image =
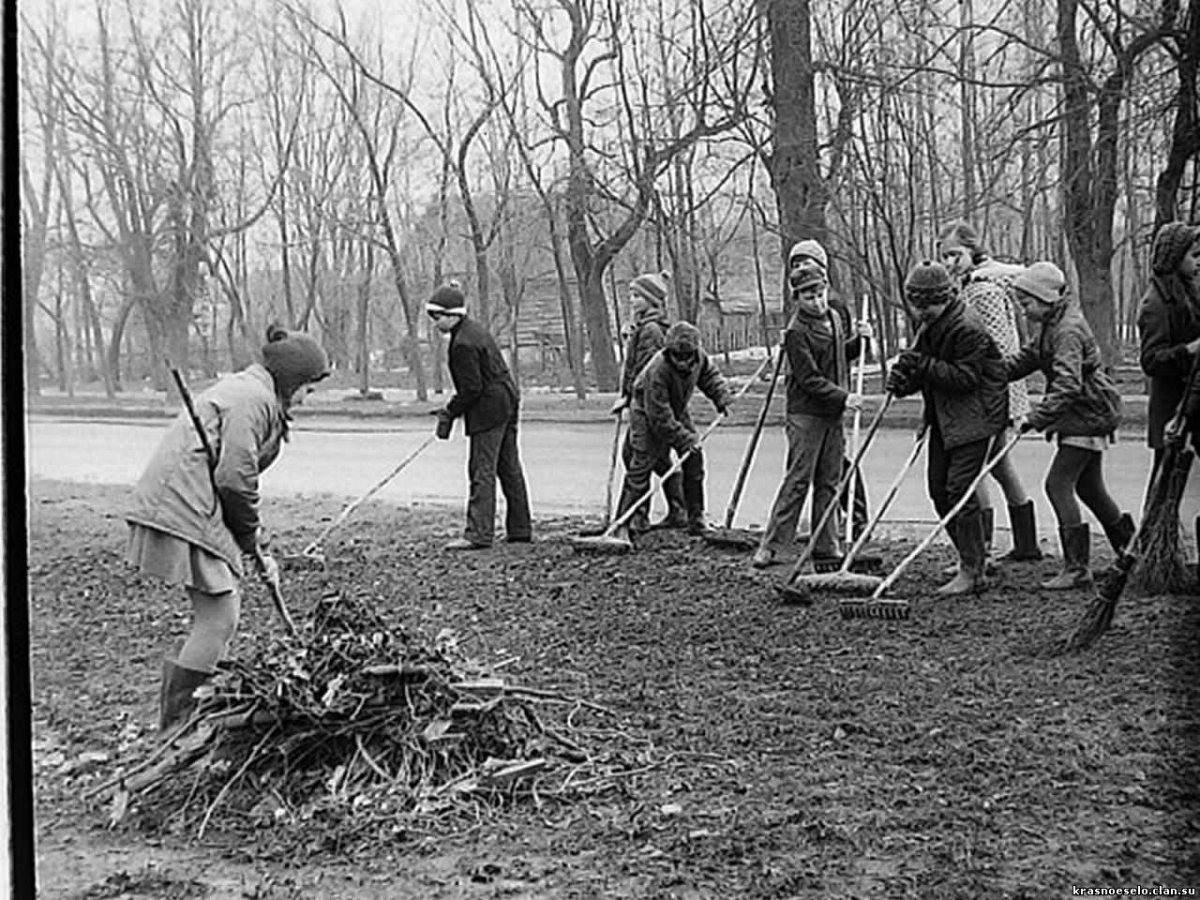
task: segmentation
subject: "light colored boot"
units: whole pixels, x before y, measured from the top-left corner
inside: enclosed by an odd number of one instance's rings
[[[1045,590],[1068,590],[1088,587],[1094,582],[1089,568],[1090,550],[1090,530],[1087,522],[1082,524],[1059,529],[1060,542],[1062,551],[1063,569],[1059,574],[1041,583],[1041,588]]]

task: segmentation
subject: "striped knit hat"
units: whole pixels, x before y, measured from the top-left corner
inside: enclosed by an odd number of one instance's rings
[[[1177,270],[1180,262],[1190,247],[1200,235],[1200,226],[1189,225],[1183,222],[1171,222],[1163,225],[1155,236],[1152,254],[1152,272],[1160,276],[1170,275]]]
[[[465,316],[467,312],[464,294],[455,281],[436,289],[426,305],[426,312],[430,314],[456,315]]]
[[[630,289],[632,293],[646,300],[653,305],[660,308],[665,306],[670,278],[670,274],[665,271],[657,273],[650,273],[639,275],[630,282]]]
[[[904,290],[906,298],[913,306],[920,307],[933,306],[953,300],[956,292],[948,271],[942,264],[932,261],[926,260],[913,267],[905,281]]]

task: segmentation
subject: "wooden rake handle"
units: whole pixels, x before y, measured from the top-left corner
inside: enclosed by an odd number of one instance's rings
[[[738,474],[726,509],[724,524],[725,528],[731,528],[736,512],[768,413],[770,404],[780,375],[785,354],[782,345],[777,350],[774,369],[770,383],[751,437],[743,456]]]
[[[905,477],[917,459],[926,442],[928,433],[927,426],[923,425],[917,433],[913,448],[873,516],[846,555],[841,569],[842,573],[848,572],[857,555],[870,538],[894,499]]]
[[[302,550],[302,556],[314,556],[318,549],[332,532],[340,525],[360,506],[372,497],[393,479],[435,441],[436,436],[429,436],[413,451],[387,474],[360,497],[348,504],[331,524],[326,527],[319,535]]]
[[[877,601],[895,582],[903,572],[933,541],[938,535],[972,498],[978,486],[983,480],[1015,446],[1022,436],[1018,430],[1005,444],[1001,451],[984,464],[958,501],[914,550],[907,555],[877,587],[870,598]]]
[[[633,503],[628,510],[610,524],[603,536],[611,537],[617,530],[628,522],[639,508],[652,498],[653,486]],[[740,399],[759,376],[771,359],[769,355],[727,404],[729,408]],[[695,452],[693,448],[678,456],[661,478],[662,482],[682,469],[683,463]],[[699,436],[697,442],[697,447],[703,444],[711,434],[720,424],[726,416],[719,414]]]
[[[852,543],[854,515],[853,510],[856,497],[857,477],[849,481],[845,537],[847,544]],[[856,381],[856,393],[861,397],[864,387],[866,352],[867,340],[859,336],[860,345]],[[852,445],[857,453],[860,437],[862,413],[861,407],[854,411],[853,422]],[[865,316],[865,310],[867,297],[864,293],[860,299],[859,314],[860,323]],[[856,331],[858,326],[855,322]]]

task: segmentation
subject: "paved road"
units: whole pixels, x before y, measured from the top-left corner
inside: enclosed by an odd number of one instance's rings
[[[369,425],[353,431],[338,421],[303,422],[273,467],[261,478],[264,493],[360,495],[421,443],[433,426],[412,421],[388,429]],[[164,423],[58,420],[38,417],[29,422],[27,453],[28,472],[35,477],[99,483],[134,483],[165,427]],[[535,514],[602,514],[612,431],[604,426],[528,423],[522,427],[521,446]],[[452,441],[434,444],[376,497],[393,502],[462,505],[465,494],[466,443],[457,425]],[[782,429],[772,428],[764,432],[734,523],[756,526],[764,522],[782,471],[784,451]],[[709,509],[713,521],[721,521],[750,433],[750,428],[717,428],[706,445]],[[1127,437],[1106,454],[1106,475],[1115,497],[1126,509],[1137,510],[1148,473],[1149,454],[1140,441]],[[881,497],[911,447],[911,432],[881,430],[864,461],[870,497]],[[1053,449],[1041,439],[1024,439],[1015,452],[1017,464],[1039,506],[1039,527],[1044,536],[1053,535],[1053,517],[1040,485]],[[887,519],[930,519],[932,510],[923,487],[923,459],[905,481]],[[1200,474],[1193,473],[1183,513],[1187,522],[1200,513]],[[661,496],[655,495],[655,510],[661,510]],[[1008,524],[1002,514],[997,524]]]

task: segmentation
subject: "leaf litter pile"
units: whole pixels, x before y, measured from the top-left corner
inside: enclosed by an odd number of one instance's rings
[[[1112,629],[1089,653],[1056,657],[1044,651],[1077,623],[1087,597],[1037,589],[1060,562],[1002,565],[987,594],[949,602],[932,595],[950,551],[939,543],[896,586],[914,605],[909,622],[843,621],[827,597],[806,608],[778,606],[771,588],[783,569],[751,570],[744,554],[718,550],[678,533],[653,533],[628,557],[593,557],[574,553],[564,540],[581,522],[539,519],[539,542],[462,556],[437,550],[461,525],[459,513],[379,506],[362,512],[330,545],[326,572],[285,571],[285,593],[308,644],[283,639],[267,599],[251,588],[231,664],[202,710],[255,720],[224,729],[222,751],[212,747],[143,794],[130,789],[125,823],[111,838],[139,848],[150,838],[212,858],[342,860],[391,880],[391,896],[464,896],[481,879],[507,880],[531,896],[692,897],[1040,897],[1070,895],[1071,885],[1200,885],[1200,604],[1195,596],[1122,598]],[[112,803],[79,799],[123,771],[134,789],[165,756],[132,773],[153,751],[159,660],[190,622],[183,598],[131,573],[121,561],[122,525],[102,518],[121,498],[119,490],[43,485],[34,513],[31,601],[35,776],[41,846],[107,832]],[[337,501],[272,500],[265,511],[282,547],[301,548],[314,532],[314,516],[337,514]],[[395,732],[373,727],[365,712],[380,692],[412,700],[393,709]],[[914,546],[903,530],[877,542],[886,562]],[[545,763],[497,785],[488,774],[539,760]],[[286,704],[291,713],[239,774]],[[335,593],[351,628],[326,620]],[[1094,564],[1106,565],[1111,552],[1096,541]],[[420,682],[403,673],[405,666],[430,670]],[[437,738],[457,731],[469,736],[439,746]],[[444,886],[447,866],[466,887]]]
[[[92,793],[113,789],[111,815],[114,826],[128,816],[147,829],[204,832],[270,825],[281,835],[311,845],[314,831],[321,834],[325,849],[352,851],[439,827],[453,829],[477,821],[487,808],[523,799],[539,807],[551,800],[580,799],[608,789],[634,762],[637,749],[623,733],[587,721],[606,718],[607,710],[585,700],[517,685],[486,673],[457,649],[452,631],[443,631],[431,646],[389,624],[375,611],[374,598],[360,593],[335,593],[320,598],[309,624],[296,637],[277,635],[256,643],[243,657],[223,665],[211,684],[199,689],[197,709],[177,732]]]

